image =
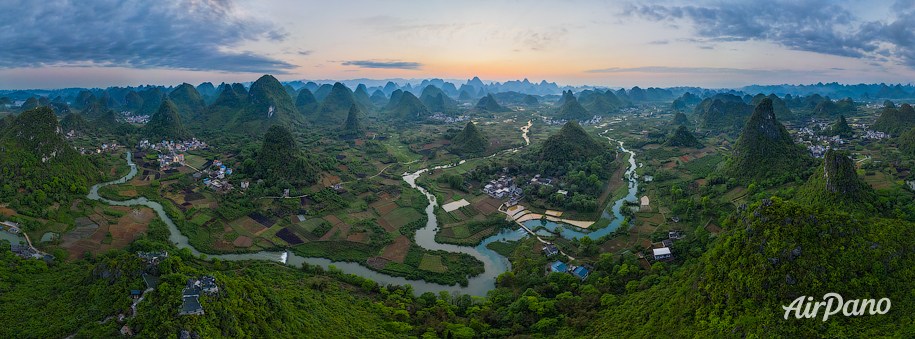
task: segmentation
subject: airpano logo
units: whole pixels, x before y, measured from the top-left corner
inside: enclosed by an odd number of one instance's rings
[[[823,296],[823,301],[813,302],[814,298],[806,296],[801,296],[795,299],[790,305],[781,307],[785,310],[784,319],[788,320],[793,312],[795,318],[800,319],[805,318],[809,319],[818,317],[819,311],[823,311],[822,321],[826,321],[832,316],[840,313],[847,317],[869,315],[882,315],[888,313],[891,307],[891,302],[889,298],[882,298],[878,300],[872,299],[856,299],[845,301],[842,296],[837,293],[828,293]]]

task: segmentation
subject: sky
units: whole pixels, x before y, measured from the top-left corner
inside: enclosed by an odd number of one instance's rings
[[[166,85],[252,81],[263,74],[272,74],[281,80],[423,78],[466,79],[478,76],[486,81],[545,80],[565,85],[668,87],[674,86],[735,87],[753,84],[806,84],[820,82],[861,83],[910,83],[915,76],[915,0],[891,1],[826,0],[804,1],[765,0],[731,1],[473,1],[449,1],[137,0],[49,1],[0,0],[0,89],[99,87],[151,84]]]

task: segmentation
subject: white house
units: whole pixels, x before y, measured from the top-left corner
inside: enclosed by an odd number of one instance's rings
[[[672,258],[672,254],[670,248],[666,247],[662,247],[664,248],[657,248],[653,249],[653,256],[655,260],[660,260],[665,259]]]

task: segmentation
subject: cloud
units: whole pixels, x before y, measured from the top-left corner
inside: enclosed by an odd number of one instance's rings
[[[522,46],[533,51],[541,51],[553,46],[565,38],[569,31],[564,27],[552,27],[554,28],[538,29],[527,29],[519,32],[515,38]]]
[[[354,66],[362,68],[385,69],[391,69],[414,70],[421,68],[423,64],[416,62],[387,60],[386,60],[356,60],[352,61],[345,61],[341,63],[341,65],[348,66]]]
[[[885,20],[865,21],[843,6],[842,2],[821,0],[808,1],[764,0],[753,0],[744,2],[730,3],[722,2],[709,5],[658,5],[628,4],[622,14],[663,23],[674,24],[684,22],[691,25],[697,37],[696,42],[704,44],[732,41],[765,41],[780,45],[789,49],[838,56],[876,60],[883,58],[915,68],[915,32],[911,28],[915,23],[915,8],[910,1],[898,1],[886,10],[896,15]]]
[[[301,50],[296,53],[303,56],[308,56],[312,54],[313,54],[314,51],[310,50]]]
[[[147,69],[159,68],[170,69],[232,72],[283,73],[296,66],[258,52],[238,50],[243,43],[251,41],[283,41],[287,34],[270,23],[253,17],[236,8],[231,0],[101,0],[88,2],[59,0],[45,1],[12,0],[4,5],[0,17],[0,68],[22,68],[52,66],[102,66]]]
[[[707,67],[679,67],[657,66],[645,66],[643,67],[615,67],[600,69],[586,70],[585,73],[639,73],[662,74],[714,74],[735,75],[768,76],[803,73],[806,74],[823,74],[828,72],[821,70],[806,70],[802,71],[779,69],[753,69],[731,68]]]

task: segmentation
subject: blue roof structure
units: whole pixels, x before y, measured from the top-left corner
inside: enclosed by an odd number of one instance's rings
[[[589,272],[586,268],[582,266],[579,266],[572,270],[572,274],[580,279],[584,279],[588,276]]]
[[[557,261],[552,264],[551,265],[551,271],[554,272],[558,272],[560,273],[567,272],[568,268],[568,266],[564,263],[560,261]]]

